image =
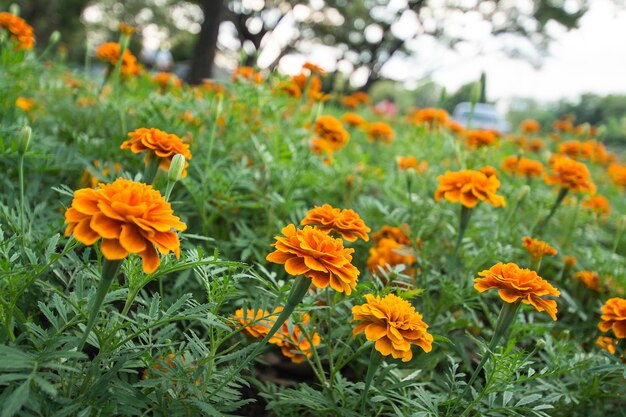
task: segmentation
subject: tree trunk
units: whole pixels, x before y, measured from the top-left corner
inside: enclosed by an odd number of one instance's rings
[[[224,0],[203,0],[202,3],[204,18],[194,51],[191,66],[188,75],[188,82],[193,85],[201,83],[203,79],[212,77],[214,59],[217,47],[217,41],[220,23],[221,23],[224,4]]]

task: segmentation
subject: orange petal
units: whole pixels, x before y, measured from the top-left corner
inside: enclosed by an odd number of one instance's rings
[[[103,239],[101,245],[101,249],[102,253],[107,259],[112,260],[119,260],[123,259],[128,255],[128,251],[127,251],[122,247],[117,239]]]
[[[147,243],[145,239],[139,232],[135,226],[130,224],[126,224],[121,227],[121,232],[119,238],[120,243],[128,252],[133,253],[138,253],[143,251],[146,247]]]
[[[143,270],[147,273],[151,273],[155,271],[158,267],[160,263],[160,259],[158,254],[152,245],[149,244],[144,251],[140,252],[139,255],[143,261]]]
[[[89,218],[87,218],[79,222],[73,230],[74,237],[80,242],[86,245],[91,245],[95,243],[100,237],[100,235],[91,229],[89,225]]]
[[[120,236],[121,228],[121,223],[114,219],[108,217],[102,213],[97,213],[91,218],[90,225],[91,229],[98,233],[101,236],[106,239],[116,239]]]

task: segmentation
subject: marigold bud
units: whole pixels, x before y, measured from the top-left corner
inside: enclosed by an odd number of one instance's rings
[[[21,155],[25,154],[28,149],[32,133],[32,130],[30,126],[26,125],[20,130],[18,144],[18,153]]]
[[[524,199],[530,192],[530,187],[527,185],[521,185],[523,186],[519,187],[517,194],[516,192],[516,197],[517,201],[520,201]]]
[[[49,45],[54,45],[59,42],[60,38],[61,40],[61,35],[59,31],[56,30],[51,33],[49,40]]]
[[[186,163],[185,157],[181,154],[176,154],[172,159],[171,164],[168,171],[168,181],[172,182],[176,182],[180,180],[185,166],[185,161]]]

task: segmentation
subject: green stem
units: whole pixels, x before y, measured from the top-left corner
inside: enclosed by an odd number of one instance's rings
[[[453,255],[453,259],[458,259],[458,254],[462,240],[469,224],[472,212],[472,209],[462,205],[461,208],[459,224],[459,233],[454,250]]]
[[[365,415],[365,408],[367,397],[368,392],[374,377],[376,371],[382,362],[382,355],[376,351],[375,346],[372,346],[372,348],[366,376],[365,385],[362,393],[361,400],[361,415]]]
[[[533,230],[533,232],[538,228],[545,228],[550,219],[551,219],[562,202],[568,193],[569,189],[565,188],[561,188],[558,195],[556,200],[553,205],[548,215],[541,221],[537,224]]]
[[[212,396],[216,394],[223,388],[246,366],[257,356],[269,341],[285,322],[289,317],[296,307],[303,299],[311,284],[311,279],[299,275],[296,279],[291,289],[286,303],[282,311],[279,315],[274,324],[266,336],[258,343],[253,351],[234,369],[210,395]]]
[[[160,158],[155,155],[150,155],[149,159],[144,172],[144,180],[146,184],[153,184],[155,178],[158,171],[159,166],[160,162]]]
[[[626,219],[619,219],[621,220],[617,220],[620,222],[618,228],[614,241],[613,240],[612,251],[614,253],[616,253],[620,241],[625,227],[624,226],[624,220]]]
[[[519,300],[513,303],[504,303],[497,320],[493,336],[484,355],[461,394],[452,410],[451,415],[455,415],[454,412],[468,392],[486,363],[502,338],[506,335],[508,330],[514,321],[516,317],[520,304]],[[464,416],[473,408],[474,403],[470,403],[461,415]]]
[[[20,213],[20,225],[22,233],[25,234],[26,230],[25,207],[25,195],[24,172],[24,154],[20,154],[18,162],[18,169],[20,192],[20,203],[19,207]]]
[[[90,315],[83,335],[78,345],[78,351],[82,351],[85,343],[94,325],[105,297],[113,280],[116,276],[122,261],[120,260],[109,260],[105,259],[102,266],[102,270],[101,279],[94,298],[90,307]]]

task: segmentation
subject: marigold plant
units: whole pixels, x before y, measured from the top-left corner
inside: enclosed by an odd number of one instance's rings
[[[326,232],[334,231],[340,235],[344,239],[348,241],[353,242],[360,238],[366,241],[370,240],[368,234],[371,230],[356,212],[350,209],[344,209],[334,208],[328,204],[324,204],[322,207],[316,206],[307,212],[305,218],[301,221],[301,225],[315,225],[319,229]]]
[[[534,306],[539,311],[546,311],[554,321],[556,320],[557,306],[556,301],[552,300],[547,300],[541,297],[548,296],[559,296],[560,292],[545,280],[529,269],[524,269],[513,263],[498,263],[487,270],[483,270],[477,274],[483,278],[475,278],[474,288],[481,293],[490,289],[494,289],[498,290],[499,296],[507,303],[513,303],[519,300],[524,303]]]
[[[174,230],[184,231],[187,226],[174,215],[170,205],[158,191],[147,185],[121,178],[110,184],[101,186],[97,189],[86,188],[75,191],[71,207],[65,212],[65,218],[68,225],[65,232],[66,237],[72,235],[80,242],[86,245],[92,245],[102,238],[100,247],[104,257],[110,260],[122,260],[130,253],[137,253],[143,259],[143,270],[147,273],[153,273],[161,262],[156,250],[167,255],[171,250],[178,259],[180,252],[180,244],[178,236]]]
[[[294,276],[303,275],[312,279],[312,284],[319,288],[325,288],[329,286],[339,292],[345,292],[348,296],[356,286],[356,282],[360,273],[358,269],[351,264],[353,248],[344,248],[342,239],[332,237],[322,230],[307,226],[303,229],[296,229],[292,223],[281,230],[283,236],[276,236],[274,246],[276,250],[265,257],[268,261],[284,265],[287,273]]]
[[[9,37],[16,41],[17,48],[24,50],[32,49],[35,43],[35,37],[33,27],[29,25],[26,21],[18,16],[5,12],[0,12],[0,28],[8,31]]]
[[[607,300],[605,304],[601,308],[602,313],[601,318],[602,321],[598,324],[598,328],[603,332],[606,332],[612,330],[616,338],[621,339],[626,338],[626,299],[618,297],[614,297]]]
[[[505,198],[495,194],[500,186],[500,182],[496,176],[487,177],[484,173],[478,171],[468,170],[462,170],[457,172],[446,171],[445,175],[437,177],[439,185],[435,193],[435,200],[438,201],[443,198],[453,203],[460,202],[464,207],[472,208],[476,206],[479,201],[484,201],[497,207],[505,206]]]
[[[565,189],[576,192],[580,192],[595,193],[596,188],[590,177],[589,171],[585,164],[573,160],[567,157],[557,157],[552,164],[552,170],[553,174],[545,177],[545,183],[557,185]]]
[[[174,134],[170,134],[154,128],[140,128],[128,134],[130,139],[122,143],[120,149],[129,149],[134,153],[138,153],[147,152],[146,159],[147,164],[152,157],[161,158],[160,164],[161,168],[167,171],[171,164],[172,159],[176,154],[180,154],[184,156],[186,160],[192,159],[192,155],[189,149],[189,144],[185,144],[180,137]],[[187,176],[186,168],[189,166],[187,161],[183,173],[183,178]]]
[[[353,331],[354,336],[364,332],[367,340],[375,343],[375,349],[384,356],[392,355],[394,359],[400,359],[404,362],[410,361],[413,357],[411,345],[416,344],[426,352],[430,352],[432,348],[433,336],[427,332],[428,326],[423,320],[421,316],[409,302],[393,294],[389,294],[382,298],[369,294],[365,295],[366,303],[352,308],[353,320],[358,322]]]

